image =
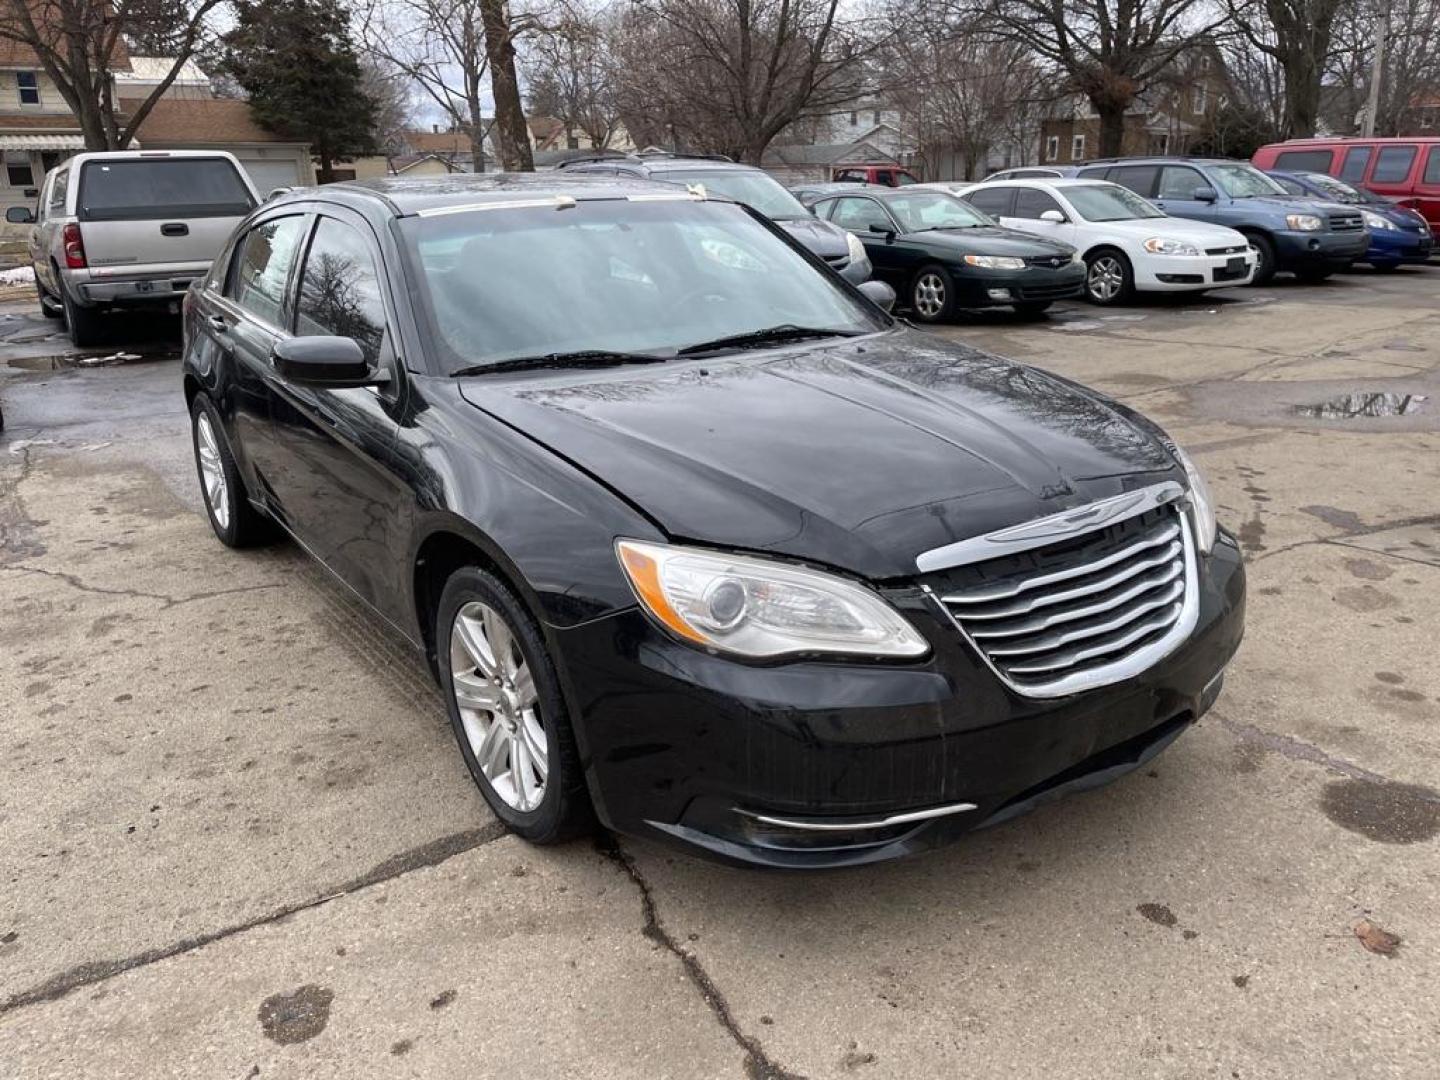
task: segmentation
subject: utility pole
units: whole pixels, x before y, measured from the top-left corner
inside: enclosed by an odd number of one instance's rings
[[[1375,46],[1366,106],[1362,128],[1362,137],[1369,138],[1374,137],[1380,100],[1380,93],[1383,71],[1384,54],[1389,27],[1390,12],[1388,0],[1377,18]]]

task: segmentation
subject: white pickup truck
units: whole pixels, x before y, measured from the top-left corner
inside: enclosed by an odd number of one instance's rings
[[[22,207],[8,209],[7,221],[34,224],[28,241],[43,313],[65,319],[72,342],[81,347],[97,344],[103,328],[103,313],[116,308],[147,307],[175,308],[194,279],[203,274],[223,247],[238,221],[259,203],[259,196],[237,160],[228,153],[209,151],[140,151],[80,153],[48,173],[35,212]]]

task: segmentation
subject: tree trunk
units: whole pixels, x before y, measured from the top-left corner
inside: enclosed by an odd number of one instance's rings
[[[1124,121],[1126,110],[1124,106],[1107,105],[1103,106],[1097,105],[1096,109],[1100,118],[1099,143],[1097,157],[1115,157],[1123,155]]]
[[[1315,58],[1304,50],[1294,50],[1283,59],[1285,90],[1285,129],[1281,134],[1282,139],[1310,137],[1314,135],[1318,116],[1321,86],[1321,71]]]
[[[534,167],[515,65],[515,50],[510,31],[510,20],[505,0],[479,0],[493,97],[495,101],[496,117],[494,128],[499,155],[504,169],[508,171],[533,171]]]
[[[317,178],[318,184],[326,184],[333,181],[333,160],[327,148],[322,147],[317,150],[320,166]]]

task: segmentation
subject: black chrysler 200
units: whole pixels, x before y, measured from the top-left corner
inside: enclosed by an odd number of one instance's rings
[[[875,278],[890,284],[907,303],[911,313],[923,322],[949,321],[962,309],[1009,306],[1022,315],[1040,315],[1056,300],[1080,297],[1084,292],[1086,269],[1075,248],[1067,244],[1001,226],[977,208],[944,192],[912,187],[828,194],[812,204],[811,213],[858,234],[868,254]]]
[[[855,864],[911,852],[1117,776],[1152,758],[1211,705],[1242,632],[1244,576],[1235,540],[1217,528],[1206,485],[1186,456],[1144,417],[1064,379],[909,329],[812,255],[744,206],[642,181],[499,175],[438,181],[341,184],[279,196],[251,214],[186,302],[184,378],[208,517],[222,542],[239,547],[287,532],[426,653],[443,687],[462,755],[489,806],[519,835],[539,843],[574,835],[592,820],[740,863],[798,867]]]

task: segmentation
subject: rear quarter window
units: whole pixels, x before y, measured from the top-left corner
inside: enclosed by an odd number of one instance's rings
[[[191,158],[183,159],[138,159],[86,162],[81,171],[77,216],[90,221],[173,219],[219,216],[242,216],[254,208],[254,200],[234,164],[224,158]]]
[[[1333,161],[1333,150],[1295,150],[1282,152],[1277,156],[1274,168],[1289,171],[1331,173]]]

